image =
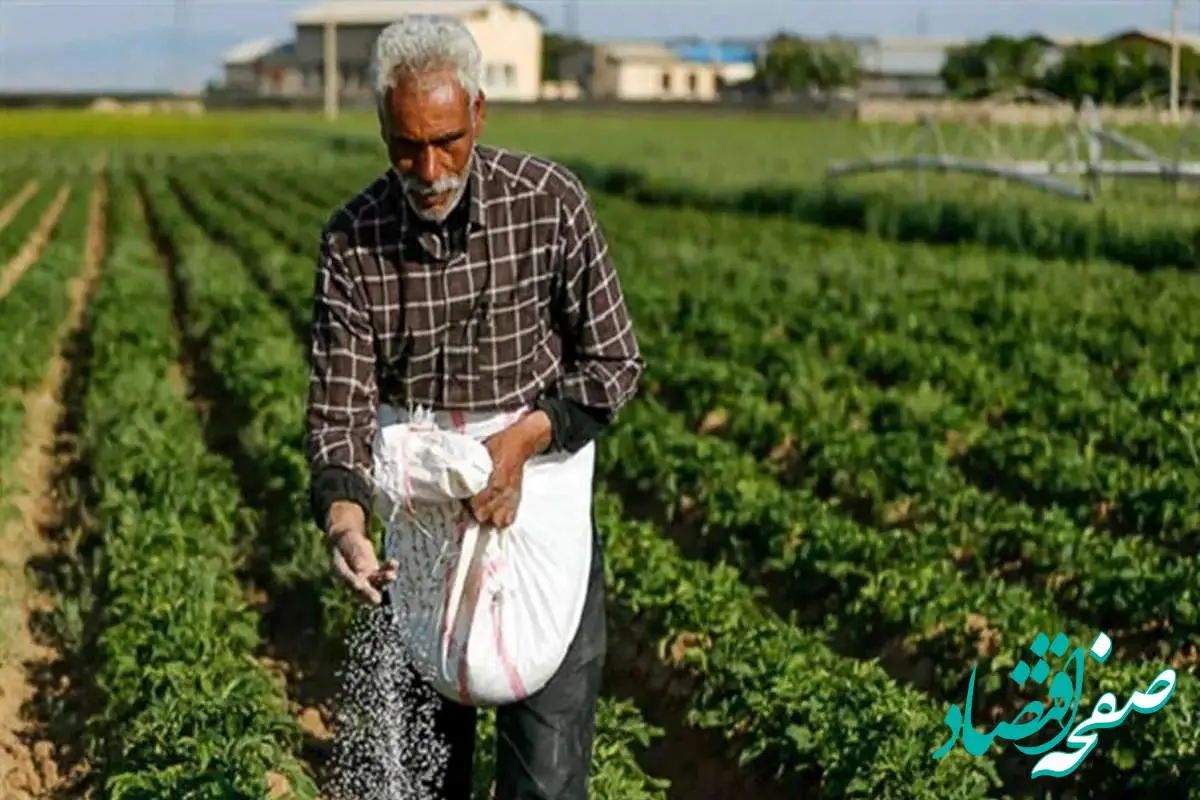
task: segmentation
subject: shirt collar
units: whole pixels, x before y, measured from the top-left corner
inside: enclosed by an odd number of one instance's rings
[[[467,200],[470,204],[469,211],[469,223],[473,228],[482,229],[487,227],[488,176],[485,169],[484,157],[476,144],[473,149],[468,180]]]

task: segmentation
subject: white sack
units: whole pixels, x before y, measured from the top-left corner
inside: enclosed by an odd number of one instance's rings
[[[386,522],[385,556],[398,560],[400,576],[389,590],[399,623],[399,631],[419,673],[443,695],[464,705],[489,706],[517,701],[543,688],[561,664],[581,618],[592,554],[591,506],[594,451],[592,444],[571,455],[556,454],[536,457],[526,464],[521,499],[514,525],[502,531],[476,524],[461,502],[486,488],[493,464],[481,440],[513,423],[524,413],[472,414],[463,412],[405,413],[383,405],[374,450],[377,510]]]

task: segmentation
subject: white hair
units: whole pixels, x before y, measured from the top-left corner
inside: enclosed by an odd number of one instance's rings
[[[478,97],[482,80],[482,56],[477,43],[464,25],[453,17],[438,15],[411,15],[404,17],[385,28],[376,39],[372,63],[373,79],[377,105],[381,112],[386,105],[388,92],[395,87],[400,77],[438,69],[452,69],[471,103]]]

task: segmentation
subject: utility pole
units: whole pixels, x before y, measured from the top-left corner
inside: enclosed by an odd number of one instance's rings
[[[340,79],[338,65],[338,51],[337,38],[338,32],[336,23],[330,20],[325,22],[323,35],[324,65],[324,107],[326,119],[332,121],[337,120],[339,109]]]
[[[578,0],[565,0],[565,8],[564,21],[565,33],[569,36],[579,38],[579,13]]]
[[[1178,123],[1180,119],[1180,47],[1181,25],[1181,12],[1182,0],[1172,0],[1172,33],[1170,67],[1170,118],[1173,123]]]

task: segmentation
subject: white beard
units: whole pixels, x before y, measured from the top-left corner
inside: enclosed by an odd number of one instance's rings
[[[438,223],[443,222],[453,211],[462,199],[468,185],[467,177],[470,167],[461,175],[440,179],[431,186],[426,185],[416,178],[401,176],[401,180],[405,198],[414,214],[426,221]],[[453,191],[450,201],[442,208],[423,208],[417,204],[415,195],[426,193],[440,194],[447,191]]]

